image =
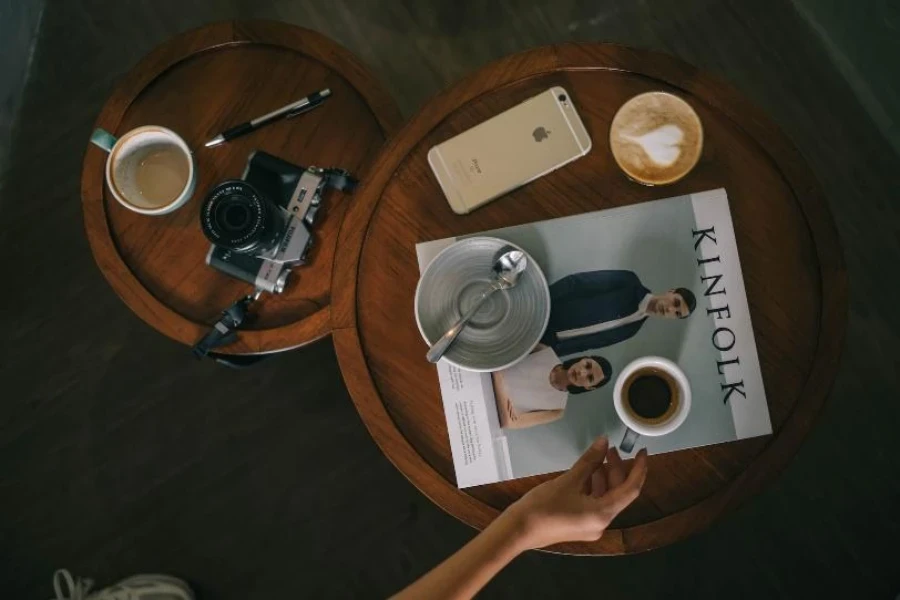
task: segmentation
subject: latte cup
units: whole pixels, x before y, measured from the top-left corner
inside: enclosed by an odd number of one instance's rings
[[[186,142],[174,132],[161,126],[143,126],[132,130],[117,138],[105,130],[98,128],[92,133],[90,141],[108,153],[105,168],[105,179],[111,193],[121,205],[130,210],[144,215],[162,215],[173,212],[186,203],[192,196],[196,187],[197,173],[194,158]]]
[[[610,149],[615,161],[629,179],[638,183],[651,186],[670,184],[683,178],[695,167],[703,151],[703,126],[696,112],[687,101],[671,93],[656,91],[637,95],[621,106],[614,116],[610,128]]]
[[[671,433],[683,424],[690,410],[691,402],[691,389],[686,375],[673,361],[658,356],[648,356],[634,360],[623,369],[616,380],[613,393],[614,405],[617,415],[627,428],[619,448],[626,453],[631,453],[640,436],[656,437]],[[668,404],[664,401],[668,394]]]

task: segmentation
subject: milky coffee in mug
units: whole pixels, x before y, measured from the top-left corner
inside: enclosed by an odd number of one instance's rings
[[[640,183],[651,185],[662,185],[677,181],[691,171],[698,161],[703,149],[703,128],[698,115],[686,101],[675,95],[665,92],[649,92],[631,98],[617,112],[613,119],[610,130],[610,147],[615,160],[628,177]]]
[[[169,129],[157,126],[143,126],[127,132],[118,139],[102,129],[95,130],[90,141],[109,153],[106,164],[106,178],[109,189],[120,204],[133,211],[149,215],[161,215],[174,211],[188,201],[192,195],[196,184],[196,173],[194,160],[189,148],[182,138]]]

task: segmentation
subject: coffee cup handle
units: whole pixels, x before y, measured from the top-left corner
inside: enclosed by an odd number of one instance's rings
[[[619,447],[622,451],[626,453],[630,453],[633,451],[635,444],[639,437],[639,434],[627,427],[625,434]]]
[[[102,149],[108,153],[111,152],[117,141],[117,138],[107,131],[101,128],[96,128],[93,132],[90,138],[90,142]]]

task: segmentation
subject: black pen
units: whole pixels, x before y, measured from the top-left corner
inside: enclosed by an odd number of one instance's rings
[[[252,120],[233,127],[227,130],[205,143],[205,147],[213,147],[230,140],[251,132],[279,119],[292,117],[311,110],[322,103],[332,92],[327,88]]]

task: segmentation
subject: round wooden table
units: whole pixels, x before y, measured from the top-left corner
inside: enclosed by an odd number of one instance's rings
[[[650,474],[641,496],[598,542],[563,544],[552,549],[569,553],[614,554],[637,552],[671,543],[701,530],[776,476],[797,450],[825,399],[837,366],[846,324],[847,280],[836,230],[817,185],[797,151],[766,117],[726,84],[670,56],[610,45],[592,44],[546,47],[511,56],[483,68],[428,103],[382,151],[342,225],[333,278],[333,338],[344,377],[361,416],[381,449],[422,492],[451,514],[477,528],[483,528],[504,508],[553,474],[459,490],[456,485],[435,367],[424,361],[426,347],[417,330],[412,311],[418,274],[415,243],[723,187],[728,192],[773,426],[774,435],[650,457]],[[587,156],[463,217],[452,213],[426,161],[428,148],[556,84],[570,91],[594,142]],[[630,182],[617,168],[609,152],[608,131],[613,114],[629,97],[650,90],[673,90],[694,105],[705,126],[705,148],[700,162],[691,174],[677,184],[653,189]]]
[[[138,316],[160,332],[184,344],[194,345],[232,302],[251,291],[251,286],[213,270],[204,263],[210,246],[199,227],[199,209],[207,190],[222,180],[241,177],[250,153],[257,148],[300,166],[344,167],[360,178],[388,135],[399,127],[400,115],[390,95],[348,51],[317,32],[286,24],[266,21],[239,21],[214,24],[179,35],[154,50],[122,79],[100,113],[95,125],[118,135],[140,125],[162,125],[179,133],[193,150],[200,179],[190,202],[170,215],[150,217],[130,212],[115,201],[104,182],[105,152],[89,144],[83,164],[82,195],[86,232],[99,267],[114,290]],[[289,349],[319,339],[330,332],[330,287],[335,245],[345,209],[353,196],[329,190],[313,233],[314,241],[307,264],[295,270],[283,295],[266,294],[252,306],[257,319],[230,345],[215,350],[227,354],[254,354]],[[224,130],[327,87],[333,95],[314,111],[270,125],[218,147],[206,148],[202,144]]]

